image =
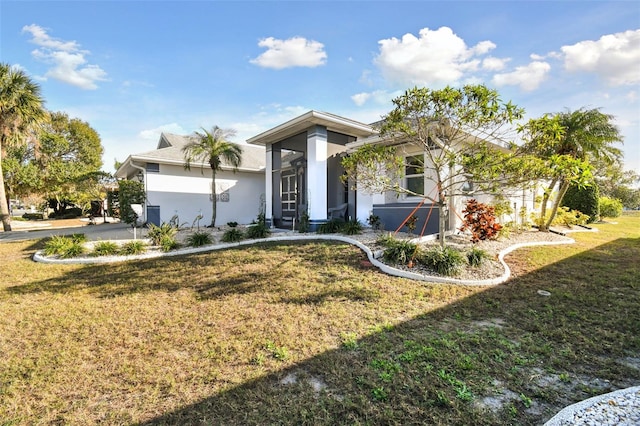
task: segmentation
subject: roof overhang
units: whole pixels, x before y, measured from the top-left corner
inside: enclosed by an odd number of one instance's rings
[[[378,133],[372,126],[332,114],[312,110],[304,114],[248,139],[246,143],[265,146],[269,145],[296,135],[315,125],[325,126],[330,131],[360,138],[369,136]]]

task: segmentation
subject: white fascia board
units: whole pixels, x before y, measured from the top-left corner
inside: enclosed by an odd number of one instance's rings
[[[267,146],[267,145],[297,134],[314,125],[320,125],[325,126],[328,130],[359,137],[365,137],[377,133],[372,126],[349,119],[332,114],[312,110],[306,113],[246,140],[248,144]]]
[[[173,165],[184,166],[184,161],[166,159],[155,157],[135,156],[131,156],[128,158],[139,162],[150,163],[155,163],[169,165]],[[240,166],[235,170],[238,172],[245,172],[262,173],[265,171],[265,167],[257,168],[248,168]],[[205,163],[192,163],[191,168],[201,168],[210,169],[209,165]],[[233,171],[234,169],[226,166],[222,166],[220,170],[227,171]]]

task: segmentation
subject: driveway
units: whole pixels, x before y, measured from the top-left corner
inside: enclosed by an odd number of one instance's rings
[[[134,233],[132,227],[126,223],[122,223],[107,219],[107,223],[103,223],[101,219],[94,225],[90,225],[86,219],[74,219],[70,220],[59,220],[26,222],[16,221],[12,221],[12,232],[3,232],[0,226],[0,242],[11,241],[16,241],[46,238],[55,235],[67,235],[75,233],[84,233],[88,240],[107,240],[130,239],[134,239]],[[136,228],[136,238],[146,236],[147,229]]]

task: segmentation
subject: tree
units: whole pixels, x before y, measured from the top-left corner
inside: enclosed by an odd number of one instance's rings
[[[23,142],[32,133],[28,132],[39,124],[47,117],[43,108],[43,100],[40,94],[40,87],[35,83],[22,71],[0,62],[0,218],[5,232],[11,231],[9,208],[5,191],[4,174],[2,167],[2,155],[6,147]]]
[[[237,132],[232,129],[223,129],[215,125],[210,132],[203,128],[201,132],[194,132],[191,142],[184,146],[183,150],[185,162],[185,169],[190,170],[192,162],[198,161],[202,163],[202,173],[204,173],[204,164],[208,164],[211,169],[212,187],[212,217],[210,227],[215,227],[217,206],[216,185],[216,175],[221,169],[223,163],[231,167],[235,174],[241,163],[243,151],[241,147],[228,141],[228,138],[233,137]]]
[[[511,103],[502,103],[497,92],[482,85],[468,85],[461,88],[446,87],[440,90],[431,90],[427,88],[415,88],[408,90],[401,96],[393,100],[394,109],[383,118],[380,133],[383,143],[364,145],[342,161],[347,177],[356,181],[357,187],[372,193],[388,191],[421,198],[436,204],[440,210],[439,229],[441,246],[445,245],[446,220],[449,207],[449,199],[457,195],[469,195],[485,192],[494,192],[504,185],[508,175],[506,167],[515,164],[505,140],[513,129],[511,125],[523,116],[524,111]],[[415,180],[402,185],[402,177],[408,174],[416,175]],[[434,188],[431,193],[424,189],[424,179],[431,182]]]
[[[40,145],[34,160],[41,172],[43,194],[56,214],[62,214],[68,205],[76,204],[81,205],[86,202],[87,197],[100,192],[100,188],[96,188],[93,184],[100,185],[99,179],[95,179],[102,166],[102,157],[103,149],[99,134],[87,123],[77,118],[71,119],[66,113],[58,112],[53,112],[49,123],[45,125],[40,137]]]
[[[612,124],[613,116],[601,113],[599,109],[583,109],[568,111],[531,120],[519,129],[526,136],[522,150],[547,162],[549,184],[545,189],[541,209],[540,230],[547,231],[554,219],[561,201],[567,190],[572,184],[580,186],[589,185],[592,178],[590,160],[613,162],[621,157],[621,150],[611,144],[623,141],[616,126]],[[547,217],[547,205],[553,194],[557,190],[554,202]]]

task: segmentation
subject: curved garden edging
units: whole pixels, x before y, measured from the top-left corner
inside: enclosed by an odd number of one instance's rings
[[[84,258],[57,259],[44,256],[40,250],[33,255],[33,260],[37,262],[56,264],[96,264],[113,263],[131,260],[139,260],[200,253],[209,251],[225,249],[241,246],[274,241],[310,241],[317,240],[345,242],[356,246],[365,252],[370,262],[381,271],[390,275],[421,281],[452,284],[458,284],[472,286],[489,286],[504,283],[510,278],[511,270],[503,258],[508,254],[519,248],[535,246],[563,244],[572,244],[576,241],[572,239],[565,240],[523,243],[514,244],[501,251],[498,256],[498,260],[504,269],[504,273],[499,277],[482,280],[469,280],[426,275],[398,269],[379,261],[369,247],[359,241],[348,237],[337,235],[316,235],[312,236],[290,236],[270,237],[263,239],[247,240],[238,242],[186,248],[168,252],[154,252],[131,256],[112,256]]]

